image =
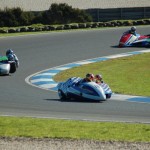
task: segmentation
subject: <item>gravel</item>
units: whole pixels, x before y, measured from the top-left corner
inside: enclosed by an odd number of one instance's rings
[[[0,0],[0,8],[3,9],[6,7],[10,8],[15,7],[19,7],[26,11],[37,11],[48,10],[51,4],[54,3],[66,3],[74,8],[85,9],[94,8],[92,9],[99,8],[103,9],[108,8],[124,8],[129,7],[127,8],[136,7],[150,7],[150,3],[149,0],[35,0]]]
[[[42,139],[24,138],[7,138],[3,137],[5,138],[0,138],[0,150],[150,150],[150,143],[148,142],[116,142],[108,141],[109,142],[102,141],[86,140],[82,140],[64,139],[54,139],[46,138]]]

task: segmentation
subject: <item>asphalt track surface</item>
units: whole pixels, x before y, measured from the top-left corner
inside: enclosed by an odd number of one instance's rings
[[[20,59],[20,66],[16,73],[9,76],[0,76],[0,115],[27,116],[38,117],[70,119],[79,120],[108,121],[135,122],[139,122],[150,123],[150,104],[144,103],[129,102],[127,101],[109,100],[102,103],[83,102],[77,101],[60,101],[58,96],[56,92],[49,91],[41,89],[31,86],[25,82],[25,78],[30,75],[42,70],[69,63],[92,58],[105,56],[134,51],[139,51],[145,48],[124,48],[120,49],[116,47],[121,34],[129,28],[114,28],[116,29],[98,30],[79,31],[63,32],[56,32],[45,34],[24,36],[14,37],[0,38],[0,54],[5,56],[5,50],[8,48],[12,48]],[[139,27],[138,32],[142,34],[148,34],[147,31],[149,31],[149,27]]]

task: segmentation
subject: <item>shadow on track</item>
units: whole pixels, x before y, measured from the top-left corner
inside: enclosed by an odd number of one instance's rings
[[[53,101],[64,102],[68,102],[79,103],[77,102],[82,103],[102,103],[106,101],[100,101],[86,100],[72,99],[67,99],[63,100],[57,99],[43,99],[47,101]]]
[[[115,46],[109,46],[112,48],[119,48],[118,45],[113,45]]]
[[[118,45],[109,46],[112,48],[116,48],[120,49],[127,48],[150,48],[150,45],[144,46],[137,45],[135,46],[130,46],[122,47],[118,47]]]
[[[8,77],[12,75],[9,74],[3,74],[5,75],[0,75],[0,77],[6,77],[7,76]]]

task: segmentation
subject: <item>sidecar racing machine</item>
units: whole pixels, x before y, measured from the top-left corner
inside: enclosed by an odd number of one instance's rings
[[[112,91],[108,85],[106,83],[98,84],[94,82],[87,82],[78,84],[78,83],[81,79],[82,78],[74,77],[69,79],[65,82],[60,82],[57,87],[58,89],[58,95],[61,100],[74,99],[78,100],[93,101],[103,101],[107,99],[111,98],[112,92]]]
[[[17,69],[16,65],[16,62],[14,61],[9,61],[7,57],[5,56],[0,56],[0,75],[10,75],[8,74],[16,72],[16,67]]]
[[[124,33],[121,37],[119,41],[119,43],[118,47],[122,48],[123,47],[150,47],[150,35],[142,35],[138,34],[134,35],[129,33]]]

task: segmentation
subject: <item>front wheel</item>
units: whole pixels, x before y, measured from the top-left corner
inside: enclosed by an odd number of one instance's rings
[[[58,90],[58,95],[61,100],[65,100],[66,98],[65,94],[61,91],[63,90]]]

